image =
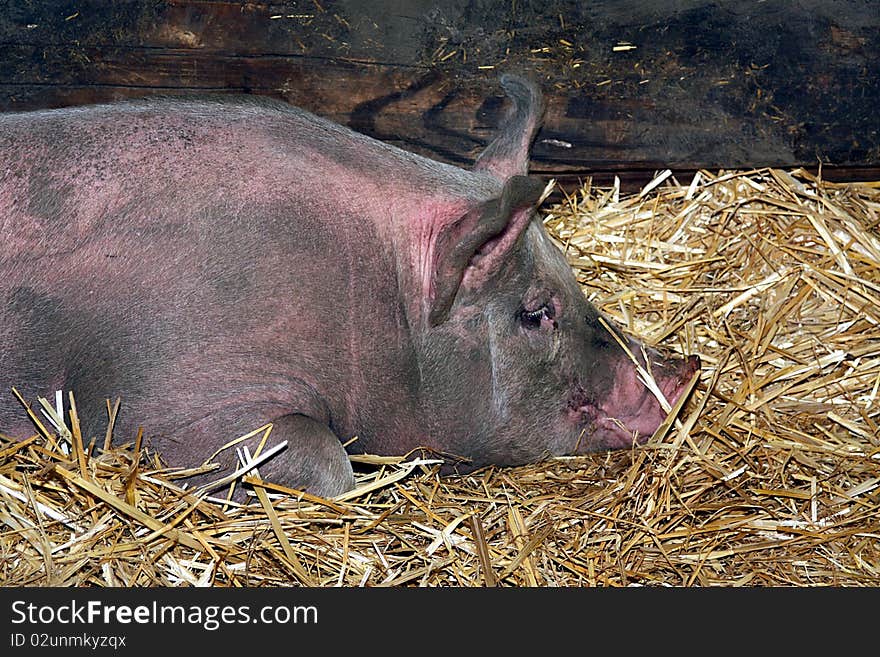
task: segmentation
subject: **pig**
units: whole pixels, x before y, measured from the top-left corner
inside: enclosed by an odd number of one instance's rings
[[[19,439],[35,431],[11,387],[31,402],[56,390],[73,391],[85,437],[104,436],[108,399],[122,399],[113,434],[130,441],[142,428],[147,444],[172,466],[198,466],[228,441],[271,422],[270,445],[286,441],[286,449],[259,467],[262,478],[325,497],[340,495],[356,485],[348,453],[399,455],[422,449],[444,460],[443,474],[535,462],[554,456],[633,446],[650,437],[667,414],[639,377],[633,358],[650,371],[667,401],[675,402],[699,368],[698,357],[664,357],[602,321],[536,213],[546,185],[528,174],[529,151],[544,114],[541,92],[533,81],[509,74],[500,80],[509,102],[496,134],[469,171],[407,152],[277,100],[244,96],[158,98],[0,115],[0,373],[0,433]],[[215,457],[224,472],[237,465],[232,449]]]

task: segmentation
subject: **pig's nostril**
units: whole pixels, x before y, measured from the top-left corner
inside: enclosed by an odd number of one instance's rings
[[[685,371],[687,374],[689,376],[701,370],[701,360],[699,356],[695,354],[688,356],[686,362]]]

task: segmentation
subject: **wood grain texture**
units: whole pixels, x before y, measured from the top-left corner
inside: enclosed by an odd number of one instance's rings
[[[241,92],[276,96],[376,137],[435,158],[468,166],[490,137],[504,107],[497,77],[504,71],[522,71],[540,82],[548,98],[548,113],[532,153],[535,172],[565,177],[597,172],[624,174],[670,167],[676,170],[808,165],[860,177],[880,168],[880,13],[873,2],[803,0],[799,2],[735,3],[694,0],[590,2],[503,0],[372,2],[317,0],[277,3],[173,0],[0,2],[0,110],[11,111],[108,101],[150,94]]]

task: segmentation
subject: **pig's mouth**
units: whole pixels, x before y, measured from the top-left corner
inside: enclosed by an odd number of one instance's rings
[[[656,397],[639,378],[631,364],[627,370],[622,367],[610,392],[601,403],[589,403],[580,407],[581,418],[586,427],[579,437],[575,452],[586,452],[607,449],[627,448],[645,441],[652,436],[667,415]],[[655,379],[661,392],[670,405],[674,406],[685,390],[691,378],[700,368],[700,359],[694,355],[683,361],[677,361],[674,369],[655,373]]]

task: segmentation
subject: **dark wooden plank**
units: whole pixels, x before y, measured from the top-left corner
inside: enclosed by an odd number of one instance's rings
[[[548,96],[548,116],[534,149],[535,171],[568,177],[596,171],[629,173],[667,167],[683,171],[701,168],[813,165],[822,160],[826,171],[869,171],[880,166],[880,126],[875,109],[880,101],[880,15],[873,3],[805,0],[797,6],[780,3],[713,3],[705,1],[536,2],[500,0],[401,3],[338,1],[265,3],[182,0],[165,3],[142,0],[46,2],[35,1],[0,4],[0,111],[87,103],[155,93],[232,91],[273,95],[408,149],[467,166],[490,137],[504,104],[496,80],[500,71],[524,71],[539,79]]]

